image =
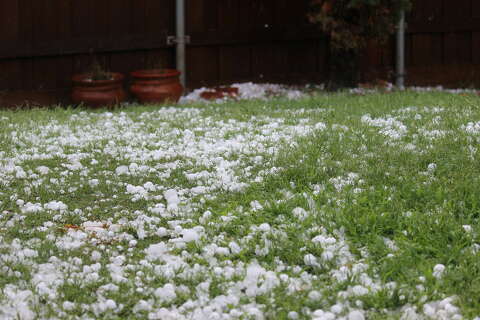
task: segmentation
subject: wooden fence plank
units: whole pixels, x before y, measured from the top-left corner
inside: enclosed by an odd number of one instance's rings
[[[407,34],[405,38],[405,62],[406,66],[411,66],[413,58],[412,60],[412,57],[413,56],[412,49],[413,39],[412,34]]]
[[[72,21],[72,37],[83,37],[88,36],[94,34],[94,30],[93,27],[95,23],[93,20],[93,5],[95,0],[84,0],[80,1],[72,1],[71,12],[73,18]]]
[[[317,48],[317,41],[301,42],[291,43],[287,48],[288,54],[287,67],[288,72],[293,74],[300,75],[306,73],[312,73],[318,70],[317,62],[318,64],[317,55],[318,55]]]
[[[92,63],[92,56],[89,54],[77,54],[72,57],[72,64],[73,74],[82,73],[84,73],[88,71]]]
[[[111,54],[109,59],[110,63],[110,69],[115,72],[119,72],[124,74],[128,77],[129,72],[145,68],[145,56],[144,52],[137,51],[135,52],[131,52],[115,53]]]
[[[218,29],[228,32],[234,32],[239,30],[239,17],[238,13],[240,2],[239,0],[223,0],[218,3]]]
[[[472,46],[471,42],[472,38],[470,33],[446,33],[444,40],[444,63],[449,64],[455,64],[464,63],[462,64],[472,63],[472,56],[471,58],[472,50]]]
[[[444,10],[443,23],[453,25],[464,22],[471,19],[471,15],[469,14],[472,10],[472,5],[471,7],[472,0],[457,0],[453,1],[444,1]]]
[[[33,27],[34,29],[32,7],[29,0],[19,0],[19,27],[18,25],[19,35],[17,45],[17,50],[22,50],[27,52],[31,55],[36,54],[30,50],[32,50],[33,34]]]
[[[57,89],[68,90],[71,86],[71,77],[73,73],[73,56],[63,56],[55,58],[56,81],[56,87],[51,89]]]
[[[205,8],[202,0],[190,0],[187,5],[186,16],[186,30],[187,34],[198,33],[206,31],[204,22],[205,12],[204,13]]]
[[[226,46],[220,47],[220,54],[219,67],[220,71],[219,78],[222,81],[230,82],[234,81],[238,81],[241,79],[249,79],[251,75],[251,50],[250,46],[246,45],[235,45],[233,46]]]
[[[174,25],[175,21],[175,13],[174,0],[146,0],[146,31],[149,36],[161,40],[165,42],[167,34],[174,35],[175,33],[175,29]],[[191,4],[189,1],[187,5]]]
[[[377,43],[371,42],[370,42],[364,50],[364,51],[361,57],[362,62],[360,63],[364,65],[366,69],[370,68],[374,68],[380,66],[382,62],[382,52],[381,48]]]
[[[288,10],[289,14],[291,15],[291,19],[289,23],[298,27],[304,27],[309,24],[308,23],[307,14],[309,12],[310,6],[310,0],[299,0],[295,1],[289,1],[290,6]]]
[[[408,20],[413,24],[418,23],[423,24],[421,23],[437,24],[443,22],[443,15],[444,9],[443,11],[444,2],[437,0],[422,0],[420,1],[414,1],[413,4],[413,10],[412,10]]]
[[[22,88],[22,70],[20,61],[0,61],[0,70],[3,70],[0,74],[0,91],[7,90],[17,90]]]
[[[8,0],[6,1],[0,1],[0,13],[2,13],[0,21],[0,41],[4,42],[8,42],[12,43],[17,41],[19,37],[19,27],[20,23],[19,10],[19,0]]]
[[[190,85],[197,86],[201,86],[219,82],[218,81],[219,77],[219,64],[218,53],[219,49],[216,47],[193,47],[188,50],[186,56],[186,65],[188,66],[187,73],[187,78]]]
[[[89,34],[97,39],[95,47],[102,47],[105,45],[104,42],[110,36],[112,27],[111,26],[115,10],[117,4],[124,0],[102,0],[90,3],[89,11],[90,17],[89,18],[91,22],[92,26],[90,27],[91,33]]]
[[[150,68],[152,62],[157,63],[163,68],[168,68],[173,69],[175,68],[174,57],[174,49],[158,49],[154,50],[143,51],[144,55],[144,59],[142,63],[143,68]]]
[[[394,38],[390,38],[383,46],[382,44],[382,66],[386,68],[391,68],[389,69],[393,70],[395,64],[396,58],[395,60],[396,50],[396,42]]]
[[[71,85],[71,78],[73,71],[73,57],[69,56],[61,56],[59,57],[40,57],[24,61],[22,62],[29,62],[28,64],[22,63],[23,78],[24,84],[24,89],[31,90],[67,90]]]
[[[218,21],[219,1],[224,1],[222,0],[204,0],[203,3],[203,19],[202,23],[204,27],[203,30],[209,32],[218,30]]]
[[[132,34],[136,34],[140,35],[146,32],[146,26],[147,8],[147,4],[146,0],[137,0],[133,2],[131,10],[131,30]]]
[[[57,38],[63,41],[72,37],[72,28],[71,0],[56,0],[56,8],[57,16],[55,20],[57,23]]]
[[[284,28],[288,28],[291,23],[291,15],[289,11],[288,12],[289,4],[288,6],[289,1],[287,0],[277,0],[273,9],[273,18],[272,27],[275,28],[283,27]]]
[[[33,81],[33,59],[22,59],[20,60],[15,60],[21,62],[19,67],[22,73],[22,87],[19,89],[29,90],[33,90],[35,86],[35,84]]]
[[[42,47],[47,47],[51,41],[57,39],[58,34],[57,31],[57,24],[56,19],[57,13],[57,9],[56,4],[52,5],[52,0],[36,0],[31,2],[33,17],[32,16],[34,26],[33,31],[33,43],[35,48]]]
[[[413,34],[412,37],[412,49],[415,53],[412,57],[411,65],[434,65],[442,63],[442,45],[443,47],[442,38],[443,38],[441,34]]]
[[[263,43],[252,46],[252,74],[255,80],[264,82],[274,80],[279,81],[282,76],[285,77],[288,72],[288,66],[287,62],[288,56],[286,47],[276,43]]]
[[[33,82],[35,85],[34,89],[41,91],[46,90],[51,90],[58,89],[58,83],[61,82],[61,75],[59,75],[57,68],[59,62],[63,60],[63,58],[61,59],[49,57],[50,58],[37,58],[33,59],[33,74],[32,72]]]
[[[191,39],[191,46],[220,46],[230,44],[247,44],[271,42],[282,42],[316,40],[325,37],[314,29],[310,28],[306,29],[302,28],[292,28],[289,30],[282,28],[264,28],[259,30],[242,31],[233,33],[220,30],[209,32],[204,32],[190,33]]]
[[[476,32],[472,33],[472,62],[475,64],[480,64],[480,32]]]
[[[254,4],[253,8],[254,12],[252,12],[254,19],[254,29],[259,30],[273,27],[275,9],[274,11],[274,4],[275,4],[273,0],[257,0]]]
[[[472,4],[471,17],[474,19],[480,19],[480,2],[476,0],[472,0]]]
[[[244,0],[242,1],[241,1],[238,9],[239,19],[239,31],[246,32],[252,31],[254,28],[255,20],[256,4],[256,0]]]
[[[110,37],[114,38],[118,35],[126,35],[130,34],[131,26],[132,8],[132,4],[131,0],[111,0],[109,11],[110,15]]]

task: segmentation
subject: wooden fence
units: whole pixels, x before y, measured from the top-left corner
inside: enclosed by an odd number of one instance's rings
[[[4,96],[23,98],[28,93],[35,92],[35,99],[43,98],[53,100],[60,95],[67,98],[70,85],[70,78],[73,73],[85,71],[91,63],[92,58],[91,51],[109,70],[127,73],[144,66],[150,56],[160,57],[166,66],[174,67],[174,48],[166,46],[166,37],[175,33],[175,0],[0,0],[0,90],[8,90]],[[325,58],[327,47],[324,39],[307,21],[306,16],[309,0],[187,0],[187,33],[192,39],[187,51],[188,88],[238,81],[276,81],[293,83],[322,80],[326,77]]]
[[[166,46],[166,37],[175,33],[175,0],[0,0],[0,96],[21,100],[34,92],[37,100],[45,99],[52,103],[58,99],[67,101],[71,75],[86,70],[92,62],[91,50],[109,70],[127,73],[135,69],[142,68],[151,57],[161,58],[166,66],[174,67],[174,48]],[[308,23],[306,16],[310,0],[187,0],[187,33],[192,38],[187,50],[187,76],[189,88],[241,81],[269,81],[290,83],[321,82],[328,78],[328,44],[324,36]],[[416,0],[409,21],[407,40],[408,83],[460,85],[480,84],[478,74],[480,59],[480,3],[476,0]],[[392,75],[394,62],[393,42],[384,48],[371,46],[362,57],[362,68],[365,78],[385,78]]]
[[[408,73],[407,78],[410,84],[422,85],[439,84],[455,87],[480,86],[480,0],[417,0],[409,20],[407,44],[407,59]]]
[[[167,49],[165,40],[166,35],[171,33],[174,28],[174,0],[0,0],[0,73],[0,89],[9,89],[9,96],[18,95],[20,99],[28,93],[33,92],[36,99],[40,98],[54,100],[59,96],[68,96],[71,74],[85,71],[91,63],[91,50],[95,51],[97,57],[108,69],[123,72],[127,72],[143,66],[148,55],[156,54],[164,58],[167,64],[172,64],[172,49]]]

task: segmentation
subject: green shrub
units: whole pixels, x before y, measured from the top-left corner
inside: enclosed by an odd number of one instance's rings
[[[385,43],[394,31],[399,17],[400,9],[408,10],[411,5],[411,0],[312,0],[312,10],[309,15],[310,22],[318,24],[322,32],[326,34],[330,41],[330,80],[329,87],[334,89],[340,87],[351,87],[356,85],[359,79],[358,68],[358,56],[362,49],[366,47],[369,41],[374,41],[379,44]]]
[[[357,50],[363,48],[369,40],[374,40],[380,42],[385,42],[394,31],[400,9],[409,9],[411,4],[409,0],[312,0],[313,10],[309,16],[310,21],[319,25],[322,31],[330,37],[332,49],[341,50]]]

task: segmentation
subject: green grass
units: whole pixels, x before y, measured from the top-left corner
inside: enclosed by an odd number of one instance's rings
[[[164,114],[163,107],[137,106],[111,111],[111,115],[76,109],[0,111],[0,166],[7,168],[12,158],[28,175],[21,179],[5,168],[0,172],[0,301],[10,307],[7,287],[30,291],[40,300],[26,300],[37,317],[79,317],[85,313],[95,318],[118,319],[145,317],[163,307],[179,314],[189,314],[193,308],[183,305],[203,295],[210,300],[234,292],[239,299],[216,312],[228,313],[235,309],[245,319],[256,318],[247,306],[255,306],[268,319],[287,319],[290,312],[297,312],[300,318],[311,318],[314,310],[329,311],[334,304],[343,304],[339,318],[357,308],[369,319],[399,319],[407,307],[414,307],[421,315],[425,304],[451,297],[463,316],[470,320],[480,315],[480,238],[480,167],[477,150],[480,134],[468,133],[461,126],[480,121],[480,97],[439,93],[394,92],[361,96],[344,93],[322,94],[296,101],[283,100],[230,102],[222,105],[190,105],[173,117]],[[156,159],[146,156],[151,152],[176,148],[190,129],[197,138],[195,148],[203,141],[233,141],[241,136],[256,137],[274,121],[282,121],[280,126],[325,123],[327,129],[312,131],[306,136],[265,143],[265,148],[214,155],[210,163],[177,149]],[[156,204],[168,205],[162,194],[168,189],[188,190],[200,184],[199,180],[188,180],[187,173],[213,172],[218,168],[218,157],[238,164],[231,173],[249,186],[240,192],[215,188],[205,195],[188,195],[188,205],[182,204],[180,213],[154,213],[151,209]],[[65,225],[79,225],[85,221],[99,221],[123,226],[114,238],[90,233],[80,246],[67,250],[59,248],[58,241],[70,241]],[[253,261],[265,269],[262,277],[272,277],[272,286],[252,296],[241,284]],[[51,297],[37,288],[38,265],[52,263],[63,283],[46,285],[57,295]],[[44,211],[23,214],[17,199],[34,203],[61,201],[69,207],[66,212]],[[391,138],[383,127],[367,124],[364,115],[374,118],[394,118],[407,128],[399,138]],[[205,232],[200,240],[176,248],[172,241],[180,237],[173,220],[186,229],[201,225]],[[163,262],[146,260],[145,250],[160,241],[169,245],[169,256]],[[147,182],[161,187],[136,200],[125,191],[126,184],[141,186]],[[91,256],[94,251],[101,252],[99,278],[88,282],[83,267],[96,263]],[[153,169],[128,175],[115,175],[115,168],[134,162]],[[167,283],[174,283],[177,288],[176,298],[163,301],[153,293]],[[65,155],[83,153],[81,170],[67,170]],[[52,154],[66,129],[81,140],[85,133],[88,138],[84,142],[64,141],[57,156]],[[117,256],[124,256],[121,281],[115,281],[111,265]],[[241,247],[228,255],[208,252],[214,247],[228,247],[233,241]],[[102,310],[93,305],[108,299],[116,301],[116,310]],[[335,239],[337,247],[310,241],[318,235]],[[13,253],[26,248],[36,250],[37,256],[23,258]],[[31,176],[38,166],[48,166],[51,172],[44,176]],[[180,269],[168,271],[169,259],[181,259]],[[441,278],[434,277],[433,270],[438,263],[446,266]],[[152,306],[151,310],[134,309],[140,298]],[[355,286],[367,287],[366,294],[351,294]],[[200,182],[205,186],[216,185],[218,176]],[[318,265],[306,263],[307,253],[317,258]],[[63,309],[64,300],[76,303],[71,310]],[[348,271],[345,279],[337,280],[339,269]],[[119,289],[99,289],[112,281]],[[298,208],[303,208],[308,215],[303,219],[297,215]],[[40,160],[27,156],[35,154],[52,155]],[[258,210],[251,207],[255,200],[262,205]],[[273,167],[280,168],[272,174],[263,172]],[[320,298],[312,299],[311,291],[318,291]],[[262,224],[268,224],[270,231],[260,230]],[[98,185],[90,185],[90,179],[99,179]],[[166,228],[166,234],[157,234],[158,228]],[[331,251],[331,259],[320,258]],[[53,255],[65,264],[50,260]],[[263,158],[258,164],[255,155]],[[173,163],[175,169],[164,167]],[[259,174],[263,179],[253,182]],[[206,283],[205,294],[200,287]],[[275,153],[266,151],[274,146]]]

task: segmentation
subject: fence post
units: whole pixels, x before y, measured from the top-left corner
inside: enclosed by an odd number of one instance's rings
[[[405,11],[402,9],[399,14],[400,17],[398,23],[397,27],[396,40],[396,85],[399,89],[404,90],[405,70]]]
[[[186,70],[185,53],[186,49],[185,32],[185,0],[176,0],[176,40],[177,38],[176,45],[176,68],[181,72],[180,79],[181,84],[186,88]]]

